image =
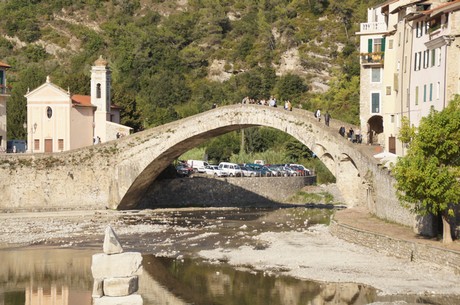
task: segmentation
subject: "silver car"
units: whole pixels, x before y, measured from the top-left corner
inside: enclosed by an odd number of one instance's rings
[[[227,177],[228,175],[228,173],[219,169],[217,165],[209,165],[205,166],[205,174],[214,176],[215,177]]]

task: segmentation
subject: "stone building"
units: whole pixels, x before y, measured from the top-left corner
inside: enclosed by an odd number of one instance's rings
[[[74,149],[116,139],[119,135],[126,135],[130,133],[131,128],[120,124],[120,108],[111,104],[111,72],[106,61],[101,56],[93,65],[91,71],[91,96],[74,94],[52,83],[48,76],[44,84],[25,95],[27,99],[27,108],[28,152],[56,152]]]
[[[6,106],[7,100],[9,96],[9,88],[7,84],[6,77],[6,73],[7,69],[12,68],[8,65],[0,61],[0,151],[6,151],[7,137],[7,121]]]
[[[455,94],[459,93],[459,62],[460,50],[455,41],[460,34],[460,1],[434,0],[430,1],[416,0],[390,0],[368,9],[368,21],[361,24],[360,32],[356,34],[360,36],[361,68],[360,117],[361,129],[367,133],[366,143],[381,145],[386,152],[394,153],[401,156],[405,154],[406,145],[397,139],[402,119],[406,117],[411,125],[417,127],[421,119],[429,114],[431,109],[442,111]]]

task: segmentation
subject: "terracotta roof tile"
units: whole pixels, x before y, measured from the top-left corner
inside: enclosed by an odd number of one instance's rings
[[[12,67],[7,64],[0,61],[0,67],[6,68],[10,68]]]
[[[86,95],[72,95],[71,100],[72,98],[72,103],[76,105],[81,106],[93,107],[94,105],[91,104],[91,97]]]

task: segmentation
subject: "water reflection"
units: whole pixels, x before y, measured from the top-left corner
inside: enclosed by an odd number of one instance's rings
[[[42,249],[38,250],[26,249],[0,251],[0,259],[2,263],[0,265],[0,304],[9,305],[68,305],[91,304],[91,294],[92,280],[91,273],[88,273],[90,267],[92,251],[78,251],[66,249]]]
[[[167,303],[155,303],[155,299],[151,299],[143,294],[144,300],[148,300],[149,304],[185,304],[236,305],[249,304],[254,305],[271,304],[275,305],[290,304],[294,305],[301,304],[370,304],[376,297],[376,293],[373,288],[351,283],[339,284],[327,284],[310,281],[302,281],[288,277],[278,276],[270,276],[260,272],[253,272],[249,270],[239,270],[223,265],[210,265],[191,260],[174,260],[163,258],[156,258],[152,256],[144,256],[144,267],[147,274],[153,275],[156,282],[173,294],[173,298],[166,300],[162,299]],[[148,280],[144,278],[141,283],[148,286]]]
[[[351,283],[322,283],[311,281],[304,281],[282,276],[273,276],[243,268],[236,269],[226,265],[214,265],[196,260],[184,259],[159,258],[152,255],[143,255],[144,271],[140,278],[139,291],[146,305],[180,305],[184,304],[207,305],[258,305],[267,304],[276,305],[325,304],[362,305],[380,301],[405,301],[413,303],[435,304],[458,304],[458,297],[439,296],[435,299],[421,296],[378,296],[372,287]],[[91,274],[91,255],[101,250],[42,249],[18,249],[0,251],[0,305],[90,305],[93,280]]]

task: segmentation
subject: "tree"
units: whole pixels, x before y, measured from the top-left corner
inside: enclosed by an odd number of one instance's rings
[[[454,214],[453,207],[459,203],[460,193],[460,97],[456,96],[450,103],[447,108],[440,112],[432,110],[428,116],[422,119],[418,131],[412,138],[407,155],[398,161],[393,171],[397,182],[396,184],[397,194],[403,205],[419,215],[441,215],[443,226],[443,243],[452,242],[451,226],[449,220]]]

